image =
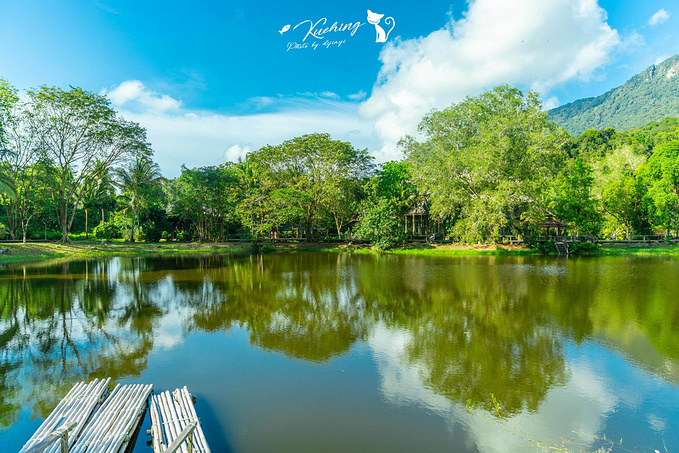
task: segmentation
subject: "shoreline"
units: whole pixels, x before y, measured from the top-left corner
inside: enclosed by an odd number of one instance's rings
[[[57,259],[72,259],[117,256],[128,256],[243,253],[253,253],[252,246],[250,242],[209,243],[187,242],[133,243],[118,242],[104,243],[93,241],[78,241],[71,244],[65,244],[39,242],[31,243],[5,243],[0,245],[0,250],[6,250],[0,256],[0,265],[22,264]],[[272,243],[262,242],[258,253],[297,252],[330,252],[372,254],[386,254],[416,256],[521,256],[532,255],[549,256],[555,254],[544,254],[538,250],[516,245],[475,245],[447,244],[443,245],[431,244],[411,244],[404,247],[381,252],[366,244],[351,245],[319,242],[305,243]],[[679,256],[679,246],[659,244],[637,246],[607,245],[594,252],[572,256],[646,256],[650,257]]]

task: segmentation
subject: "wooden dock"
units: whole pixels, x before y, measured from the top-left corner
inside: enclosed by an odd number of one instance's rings
[[[103,380],[96,379],[88,384],[81,382],[74,386],[21,449],[19,453],[122,453],[132,449],[146,411],[150,407],[152,429],[148,432],[153,435],[153,453],[206,453],[210,452],[194,408],[192,399],[186,387],[180,390],[152,395],[153,386],[140,384],[118,385],[109,393],[110,378]]]
[[[177,389],[173,392],[165,391],[151,397],[149,410],[152,424],[150,432],[153,437],[152,441],[154,453],[172,453],[176,452],[187,453],[210,453],[209,449],[194,407],[193,400],[186,386],[181,389]]]

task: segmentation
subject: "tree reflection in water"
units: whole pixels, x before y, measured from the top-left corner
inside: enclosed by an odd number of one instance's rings
[[[156,258],[115,258],[0,270],[0,424],[7,427],[18,420],[22,404],[28,404],[34,417],[44,417],[75,382],[105,375],[121,380],[136,377],[147,367],[147,360],[167,316],[180,316],[184,335],[197,331],[217,332],[239,327],[248,329],[251,344],[292,358],[321,364],[348,353],[357,342],[367,343],[377,325],[407,333],[408,340],[399,356],[406,366],[416,369],[423,384],[452,402],[492,411],[494,394],[506,417],[524,411],[536,411],[550,389],[565,383],[570,375],[564,355],[564,340],[579,342],[592,337],[603,339],[628,355],[636,354],[641,365],[668,380],[677,382],[679,350],[679,306],[671,295],[679,293],[679,283],[663,281],[653,266],[618,267],[585,260],[556,261],[531,257],[435,258],[317,253],[294,253],[263,256],[219,256]],[[631,330],[648,345],[642,354],[628,345]],[[648,297],[642,299],[620,281],[631,281]]]

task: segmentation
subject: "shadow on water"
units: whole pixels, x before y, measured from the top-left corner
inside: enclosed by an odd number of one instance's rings
[[[201,425],[207,441],[212,451],[217,452],[232,453],[234,450],[229,443],[222,426],[213,407],[209,403],[207,399],[198,395],[196,398],[196,411],[201,421]]]

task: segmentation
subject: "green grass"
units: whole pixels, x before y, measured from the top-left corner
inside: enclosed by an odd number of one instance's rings
[[[133,256],[238,253],[251,253],[252,249],[250,243],[178,243],[172,242],[150,243],[134,243],[116,242],[103,244],[95,241],[77,241],[72,244],[63,245],[55,243],[9,243],[0,245],[0,249],[7,249],[9,253],[0,255],[0,264],[8,264],[55,259],[70,259],[126,255]],[[401,248],[384,251],[378,251],[367,245],[343,246],[332,245],[328,246],[317,243],[301,244],[264,244],[260,250],[264,253],[289,252],[326,252],[364,254],[387,254],[413,256],[511,256],[540,255],[538,250],[519,247],[506,248],[502,246],[472,246],[468,247],[456,245],[434,246],[422,244],[412,244]],[[588,255],[596,256],[679,256],[679,248],[675,245],[656,244],[633,247],[609,246],[598,249]]]
[[[499,247],[493,250],[479,249],[429,249],[407,248],[403,248],[386,251],[385,253],[401,255],[432,256],[486,256],[509,255],[533,255],[540,254],[539,251],[531,249],[506,249]]]
[[[304,246],[304,245],[291,248],[281,248],[281,250],[307,251],[314,252],[333,252],[363,254],[380,254],[378,253],[401,255],[424,256],[483,256],[512,255],[529,255],[540,254],[538,250],[523,248],[505,248],[499,245],[495,246],[464,247],[462,246],[437,246],[421,245],[409,245],[399,248],[382,251],[379,251],[367,245],[348,247],[326,247],[314,245]]]
[[[247,253],[249,249],[241,244],[176,243],[111,243],[103,244],[96,242],[78,242],[71,244],[43,243],[10,243],[0,245],[0,249],[8,250],[8,254],[0,254],[0,264],[10,264],[64,258],[70,259],[111,256],[138,256],[161,255],[196,254]]]
[[[653,245],[655,246],[643,247],[609,247],[600,249],[597,255],[610,256],[679,256],[679,249],[676,245],[671,246]]]

